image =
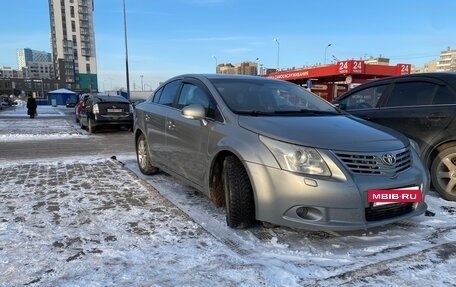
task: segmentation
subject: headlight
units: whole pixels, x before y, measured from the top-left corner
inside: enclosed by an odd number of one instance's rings
[[[93,107],[92,112],[93,110],[93,114],[99,114],[99,108],[98,104],[94,104]]]
[[[331,176],[331,173],[326,163],[316,149],[287,143],[285,142],[277,141],[260,135],[259,137],[260,141],[264,143],[274,156],[282,169],[294,172],[316,175],[327,176]]]

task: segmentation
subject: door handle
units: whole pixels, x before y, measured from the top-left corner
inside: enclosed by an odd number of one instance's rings
[[[441,113],[432,113],[426,116],[427,121],[428,120],[431,121],[437,121],[447,118],[447,116],[445,114]]]
[[[173,121],[168,121],[167,124],[167,128],[170,130],[174,130],[175,129],[175,125]]]

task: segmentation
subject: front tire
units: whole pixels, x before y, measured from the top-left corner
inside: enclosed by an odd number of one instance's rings
[[[142,173],[146,175],[150,175],[154,174],[158,172],[158,168],[154,166],[151,165],[150,161],[150,157],[147,145],[147,142],[145,138],[144,134],[140,134],[140,135],[137,140],[136,144],[136,148],[137,160],[139,168],[141,172]]]
[[[223,169],[223,185],[225,194],[226,212],[226,221],[228,226],[234,228],[247,228],[253,226],[255,222],[255,209],[253,191],[247,172],[241,162],[235,156],[229,156],[224,160]]]
[[[443,198],[450,201],[456,201],[456,147],[449,147],[440,152],[435,158],[432,163],[431,168],[431,178],[433,186],[436,190],[441,196]]]

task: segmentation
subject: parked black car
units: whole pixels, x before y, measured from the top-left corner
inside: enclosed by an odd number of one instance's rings
[[[360,85],[337,98],[332,102],[340,108],[358,117],[398,130],[416,142],[419,146],[419,153],[423,162],[430,172],[433,186],[442,197],[448,200],[456,201],[456,73],[434,72],[436,73],[423,73],[389,77],[376,80]]]
[[[70,98],[66,100],[66,107],[68,108],[72,107],[76,107],[75,106],[77,102],[76,99]]]
[[[81,128],[87,127],[90,133],[93,133],[98,128],[102,126],[124,126],[131,130],[133,126],[133,108],[129,101],[123,97],[115,95],[116,96],[100,95],[89,95],[83,102],[79,120]]]

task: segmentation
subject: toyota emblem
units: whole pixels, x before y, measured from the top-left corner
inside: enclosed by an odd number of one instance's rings
[[[390,165],[390,166],[395,164],[396,163],[396,159],[394,155],[389,154],[385,154],[382,156],[382,160],[386,165]]]

